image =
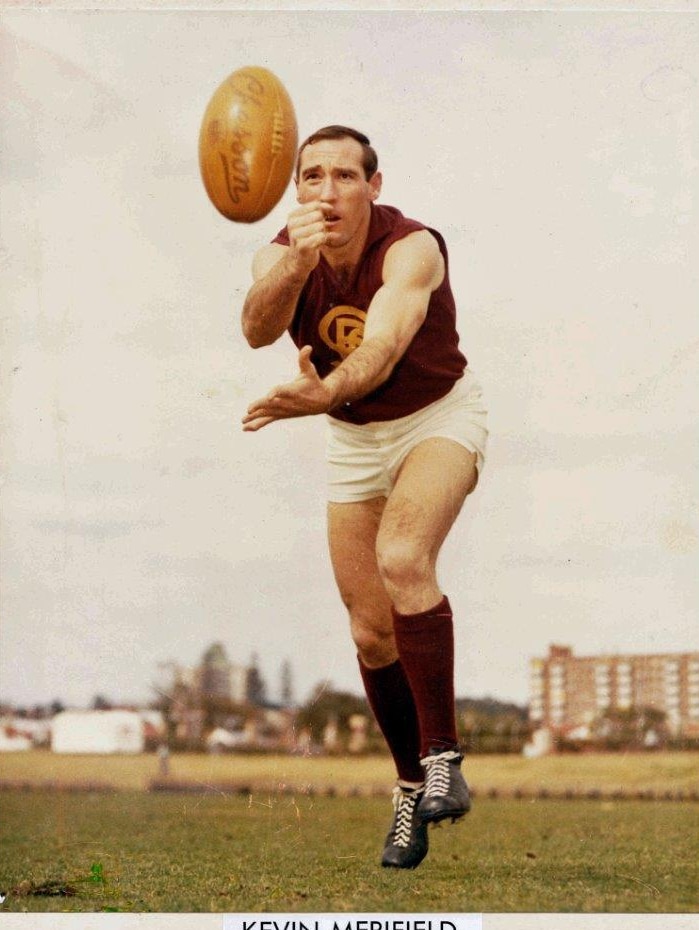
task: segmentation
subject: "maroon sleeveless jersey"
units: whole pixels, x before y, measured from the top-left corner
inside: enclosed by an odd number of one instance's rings
[[[342,283],[323,257],[310,275],[301,293],[289,332],[297,347],[312,345],[312,360],[322,378],[326,376],[361,344],[367,312],[374,294],[382,285],[382,271],[386,252],[393,243],[414,232],[428,228],[418,222],[404,217],[395,207],[372,204],[367,242],[352,280]],[[411,414],[446,395],[465,370],[466,360],[458,347],[459,338],[456,329],[456,307],[449,283],[447,248],[441,235],[433,229],[428,229],[437,241],[445,263],[444,281],[430,297],[426,318],[388,380],[363,398],[329,411],[334,418],[356,424],[390,420]],[[283,245],[289,245],[288,233],[284,228],[273,241]]]

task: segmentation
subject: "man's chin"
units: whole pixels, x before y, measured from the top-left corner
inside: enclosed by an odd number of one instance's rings
[[[326,233],[326,236],[324,247],[332,248],[331,249],[340,247],[346,244],[346,238],[339,233],[330,231]]]

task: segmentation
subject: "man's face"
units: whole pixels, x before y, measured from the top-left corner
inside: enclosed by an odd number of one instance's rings
[[[326,244],[327,248],[340,248],[348,244],[358,235],[364,234],[368,227],[371,202],[379,196],[381,185],[381,177],[379,171],[367,182],[362,164],[362,146],[355,140],[347,137],[335,140],[322,140],[306,146],[302,153],[297,186],[297,201],[302,204],[317,200],[329,205],[331,209],[325,218],[328,237]]]

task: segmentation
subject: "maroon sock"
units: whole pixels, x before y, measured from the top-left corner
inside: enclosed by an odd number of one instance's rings
[[[458,745],[456,730],[454,693],[454,645],[452,612],[448,600],[445,596],[441,602],[430,610],[410,615],[401,614],[394,610],[394,629],[397,649],[415,701],[421,734],[420,749],[421,756],[426,756],[430,748],[451,749]]]
[[[399,779],[411,782],[423,782],[425,772],[419,762],[420,734],[414,699],[403,668],[399,660],[381,668],[371,669],[367,668],[360,659],[359,666],[368,700],[380,728],[385,738],[396,765]]]

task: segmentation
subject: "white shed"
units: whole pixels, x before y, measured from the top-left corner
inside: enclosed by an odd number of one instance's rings
[[[123,710],[83,711],[70,710],[59,713],[53,719],[51,749],[57,753],[141,753],[144,749],[144,727],[142,718],[137,712]]]

